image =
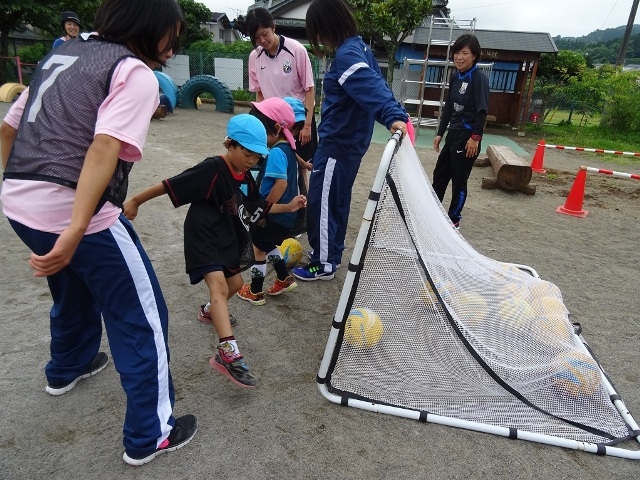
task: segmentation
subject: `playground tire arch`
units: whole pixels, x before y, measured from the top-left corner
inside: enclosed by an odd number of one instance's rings
[[[170,76],[163,72],[159,71],[154,71],[154,75],[155,75],[159,85],[159,88],[162,92],[168,99],[171,107],[171,111],[176,107],[178,100],[178,88],[173,80]]]
[[[221,112],[230,113],[234,113],[234,102],[232,93],[228,86],[213,76],[209,75],[197,75],[192,77],[182,85],[178,92],[178,107],[184,109],[197,109],[198,96],[203,93],[209,93],[214,96],[216,103],[216,111]]]
[[[16,96],[21,94],[27,87],[20,83],[4,83],[0,88],[0,102],[11,103]]]

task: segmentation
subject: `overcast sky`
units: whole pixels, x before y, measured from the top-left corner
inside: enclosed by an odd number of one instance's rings
[[[452,17],[462,20],[476,19],[476,28],[519,31],[547,32],[554,36],[584,36],[598,29],[602,30],[627,24],[633,0],[449,0],[448,4]],[[253,0],[198,0],[213,11],[226,13],[231,20],[239,14],[246,13],[247,7],[253,4]],[[635,23],[640,23],[640,17],[636,16]]]

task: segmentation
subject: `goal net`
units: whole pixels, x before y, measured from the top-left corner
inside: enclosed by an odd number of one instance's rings
[[[582,337],[579,326],[572,324],[558,287],[540,278],[531,267],[500,262],[479,254],[450,223],[409,141],[398,144],[397,134],[388,142],[367,206],[318,375],[318,385],[323,395],[333,402],[379,412],[561,446],[637,459],[640,451],[612,446],[638,436],[640,430]]]

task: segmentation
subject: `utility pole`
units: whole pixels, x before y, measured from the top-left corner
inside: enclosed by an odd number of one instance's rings
[[[616,66],[623,66],[627,48],[629,42],[635,19],[636,14],[640,0],[634,0],[632,5],[630,14],[629,18],[621,45],[616,64]]]

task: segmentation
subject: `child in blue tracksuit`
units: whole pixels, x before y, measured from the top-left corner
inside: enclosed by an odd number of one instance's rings
[[[408,115],[395,98],[381,73],[373,53],[357,33],[357,24],[348,6],[341,0],[314,0],[307,9],[306,20],[308,38],[313,48],[320,49],[320,44],[335,50],[335,58],[326,71],[323,83],[324,98],[321,115],[321,122],[318,128],[319,144],[313,160],[313,169],[310,177],[307,209],[308,239],[312,251],[309,265],[293,269],[292,274],[302,281],[329,280],[334,278],[336,266],[340,264],[343,250],[350,207],[352,189],[361,161],[369,146],[376,120],[393,132],[401,130],[404,136],[407,132]]]

